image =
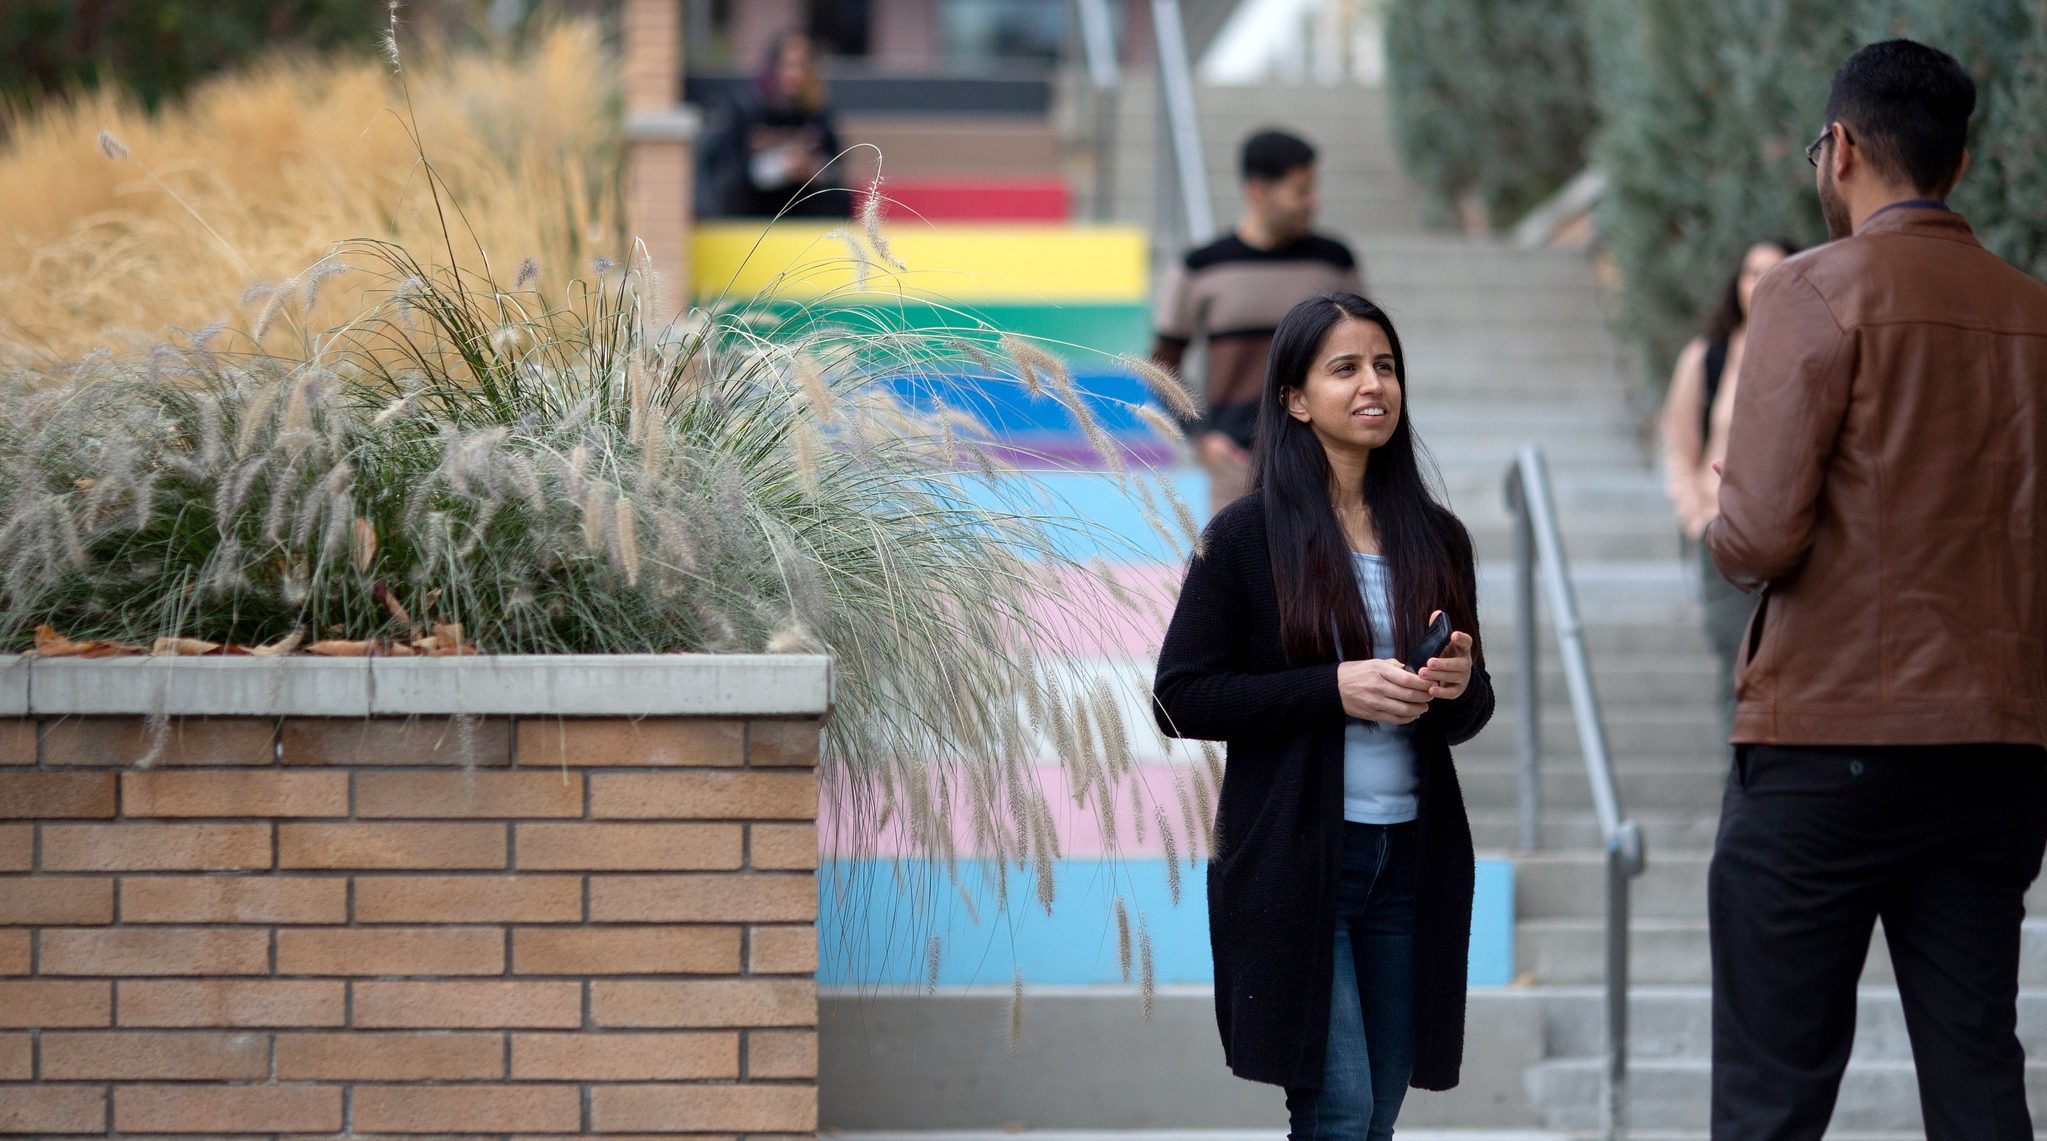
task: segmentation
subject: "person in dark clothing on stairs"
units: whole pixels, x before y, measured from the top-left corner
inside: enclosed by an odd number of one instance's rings
[[[1364,287],[1355,257],[1341,241],[1311,231],[1318,204],[1314,149],[1305,139],[1270,129],[1247,138],[1240,159],[1245,208],[1231,233],[1189,252],[1167,270],[1156,304],[1153,358],[1164,367],[1179,371],[1191,346],[1201,341],[1205,358],[1204,412],[1187,432],[1209,477],[1211,514],[1245,493],[1251,478],[1250,458],[1267,355],[1279,317],[1301,300],[1323,290],[1363,293]]]
[[[813,43],[801,34],[787,31],[773,40],[750,91],[725,108],[703,140],[698,156],[697,210],[704,217],[775,217],[848,218],[852,210],[852,193],[839,183],[841,145],[825,93]]]
[[[1441,1090],[1457,1084],[1461,1062],[1474,865],[1471,832],[1448,749],[1474,736],[1490,718],[1494,699],[1478,636],[1474,558],[1467,530],[1429,491],[1405,405],[1407,376],[1399,340],[1385,312],[1354,293],[1322,293],[1295,306],[1277,323],[1260,403],[1252,490],[1213,518],[1189,566],[1160,654],[1154,689],[1156,721],[1169,736],[1226,741],[1227,757],[1207,878],[1216,1011],[1226,1062],[1242,1078],[1283,1085],[1295,1141],[1389,1137],[1408,1086]],[[1417,671],[1404,664],[1439,611],[1455,632]]]

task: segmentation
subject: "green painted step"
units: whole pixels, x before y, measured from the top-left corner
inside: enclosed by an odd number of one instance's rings
[[[921,301],[876,297],[809,303],[782,300],[763,307],[768,312],[799,320],[807,318],[878,333],[920,330],[991,330],[1032,338],[1086,370],[1102,358],[1122,353],[1145,355],[1151,346],[1149,311],[1142,303],[992,303],[950,306]]]

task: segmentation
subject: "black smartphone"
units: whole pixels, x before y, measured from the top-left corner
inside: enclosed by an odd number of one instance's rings
[[[1412,670],[1417,672],[1426,665],[1429,659],[1441,653],[1449,643],[1452,631],[1447,615],[1439,611],[1424,633],[1420,641],[1407,658],[1405,664]]]

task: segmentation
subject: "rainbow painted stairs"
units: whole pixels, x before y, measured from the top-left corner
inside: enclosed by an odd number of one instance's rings
[[[1055,402],[1022,398],[1014,385],[964,375],[945,378],[952,404],[975,409],[1021,455],[1045,458],[1045,467],[1013,477],[1117,539],[1113,549],[1096,549],[1082,538],[1072,554],[1109,559],[1132,599],[1099,627],[1068,630],[1061,649],[1087,671],[1116,678],[1122,692],[1143,693],[1165,616],[1156,600],[1170,598],[1185,562],[1186,547],[1144,523],[1146,494],[1130,494],[1133,481],[1197,506],[1207,503],[1205,480],[1136,420],[1127,405],[1148,399],[1138,378],[1110,363],[1116,353],[1144,353],[1149,341],[1144,239],[1132,229],[981,221],[930,224],[899,221],[889,227],[889,249],[908,271],[864,270],[849,260],[847,244],[826,225],[782,223],[766,232],[744,223],[704,227],[696,242],[697,296],[804,308],[811,318],[900,329],[992,326],[1064,350],[1094,413],[1140,468],[1126,480],[1083,469],[1095,453]],[[933,977],[921,943],[927,929],[943,938],[932,1004],[1000,992],[1006,1002],[1016,973],[1026,979],[1034,1025],[1041,1005],[1064,999],[1082,1010],[1136,1020],[1139,1005],[1120,964],[1110,905],[1119,896],[1150,930],[1157,987],[1175,1012],[1210,984],[1202,874],[1183,860],[1182,875],[1169,876],[1159,834],[1125,819],[1113,852],[1089,814],[1074,811],[1061,821],[1063,859],[1055,867],[1059,903],[1053,915],[1019,907],[998,922],[992,887],[967,863],[960,891],[933,902],[925,879],[894,874],[896,852],[876,851],[825,869],[821,983],[848,996],[904,995],[928,986]],[[1496,857],[1481,864],[1472,983],[1500,987],[1511,981],[1514,961],[1512,863]],[[1047,757],[1040,774],[1049,791],[1064,787],[1063,770]],[[1030,1043],[1066,1037],[1052,1026],[1025,1030]],[[1161,768],[1147,784],[1169,790],[1173,778]],[[1031,898],[1029,880],[1010,889],[1016,898]],[[1211,1031],[1192,1039],[1214,1055]],[[1133,703],[1129,716],[1143,724],[1149,713]],[[1174,877],[1182,882],[1176,904],[1168,887]]]
[[[1481,560],[1481,616],[1502,700],[1494,725],[1457,753],[1481,857],[1511,863],[1510,982],[1473,978],[1463,1085],[1448,1094],[1411,1093],[1401,1118],[1402,1135],[1466,1141],[1596,1136],[1602,1052],[1601,855],[1553,639],[1541,635],[1539,722],[1546,751],[1541,850],[1515,851],[1515,637],[1510,609],[1511,533],[1500,486],[1512,449],[1531,439],[1546,447],[1622,796],[1647,834],[1651,866],[1635,890],[1631,1135],[1665,1141],[1705,1137],[1709,1028],[1703,887],[1727,760],[1710,710],[1714,664],[1699,635],[1693,584],[1644,442],[1644,410],[1632,403],[1591,270],[1577,252],[1519,250],[1422,234],[1417,199],[1396,168],[1380,90],[1278,86],[1197,90],[1219,196],[1230,183],[1228,143],[1251,125],[1286,121],[1327,143],[1328,223],[1361,253],[1372,293],[1397,319],[1409,356],[1408,412],[1437,459],[1451,503],[1473,532]],[[1222,1067],[1202,968],[1198,897],[1183,898],[1179,912],[1148,904],[1161,981],[1158,991],[1150,1021],[1140,1018],[1137,992],[1108,971],[1116,941],[1100,915],[1105,883],[1079,863],[1060,872],[1061,927],[1041,923],[1019,939],[959,929],[936,992],[860,940],[873,932],[833,918],[842,946],[862,949],[822,1000],[821,1091],[825,1132],[876,1141],[986,1141],[1022,1130],[1050,1141],[1247,1141],[1284,1132],[1278,1091],[1231,1079]],[[1113,352],[1143,350],[1141,242],[1126,234],[1122,263],[1080,243],[1043,262],[1032,247],[1056,233],[1041,224],[967,262],[948,242],[910,261],[956,270],[950,289],[1026,331]],[[1858,1034],[1832,1137],[1892,1141],[1922,1135],[1901,1012],[1880,939],[1863,978]],[[2019,1034],[2033,1057],[2047,1057],[2047,920],[2026,921]],[[1119,157],[1151,154],[1148,110],[1127,98],[1117,132]],[[1026,989],[1020,1045],[1010,1048],[1012,954],[1049,980]],[[1090,661],[1127,664],[1144,637],[1127,631],[1074,645]],[[1161,548],[1125,567],[1134,584],[1169,582],[1180,553]],[[1127,501],[1074,491],[1074,499],[1138,535]],[[2028,1068],[2036,1118],[2047,1119],[2047,1063]],[[1191,503],[1204,500],[1198,479],[1166,469]],[[1131,171],[1117,183],[1128,195],[1152,184]],[[1069,829],[1070,854],[1085,861],[1086,835]],[[966,954],[977,935],[987,956]]]

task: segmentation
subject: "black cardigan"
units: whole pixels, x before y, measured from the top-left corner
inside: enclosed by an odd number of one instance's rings
[[[1161,729],[1172,736],[1226,741],[1227,759],[1207,880],[1217,1019],[1228,1065],[1242,1078],[1294,1087],[1318,1088],[1323,1070],[1342,841],[1344,717],[1335,662],[1290,667],[1281,646],[1277,599],[1269,562],[1262,494],[1253,493],[1219,512],[1205,533],[1203,554],[1192,559],[1160,655],[1153,706]],[[1457,1084],[1462,1055],[1474,862],[1470,828],[1448,748],[1474,736],[1490,718],[1495,700],[1474,629],[1474,672],[1464,696],[1435,704],[1415,723],[1419,794],[1414,1087],[1441,1090]],[[1455,558],[1475,599],[1475,575],[1468,536],[1459,527],[1452,538]]]

